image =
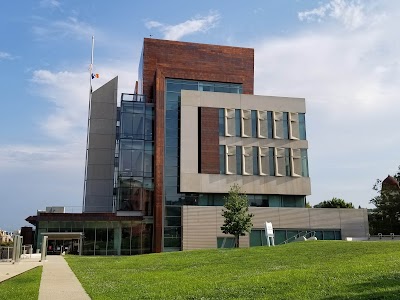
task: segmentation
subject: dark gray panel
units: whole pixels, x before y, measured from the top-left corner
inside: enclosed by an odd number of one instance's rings
[[[113,179],[114,171],[114,165],[92,164],[94,165],[88,165],[87,170],[88,168],[87,177],[87,181],[92,180],[100,180]]]
[[[88,164],[106,164],[110,165],[114,164],[114,152],[110,153],[109,149],[94,149],[92,148],[88,150]]]
[[[85,212],[112,212],[112,197],[99,196],[95,196],[87,195],[85,201]]]
[[[112,194],[114,171],[114,162],[116,123],[117,91],[118,85],[118,77],[116,77],[93,92],[91,102],[91,108],[89,132],[88,154],[86,165],[85,192],[85,198],[84,211],[98,212],[112,212]]]
[[[113,194],[113,180],[88,180],[86,183],[86,195],[95,196],[112,196]]]
[[[96,134],[92,133],[89,136],[89,150],[92,149],[112,149],[113,154],[114,153],[115,147],[115,135],[100,134]]]
[[[94,119],[109,119],[111,116],[114,120],[115,119],[116,115],[116,106],[112,103],[106,103],[100,102],[95,105],[91,107],[91,118]]]
[[[93,119],[93,117],[90,121],[90,133],[93,134],[105,134],[114,135],[114,139],[115,138],[116,124],[116,119]]]

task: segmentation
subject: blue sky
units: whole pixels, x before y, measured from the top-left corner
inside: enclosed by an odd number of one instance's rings
[[[95,35],[95,72],[101,75],[92,85],[97,88],[116,75],[120,76],[120,92],[132,92],[137,76],[138,61],[144,36],[194,42],[251,47],[255,49],[255,94],[306,97],[310,172],[312,183],[312,195],[307,199],[313,204],[336,196],[366,208],[373,195],[372,186],[376,179],[395,173],[400,162],[397,100],[400,94],[400,44],[398,36],[400,5],[399,1],[303,0],[238,1],[118,1],[38,0],[34,1],[5,1],[0,12],[0,101],[0,229],[12,230],[27,224],[24,219],[47,206],[60,205],[78,211],[82,201],[88,96],[88,66],[90,62],[91,35]]]

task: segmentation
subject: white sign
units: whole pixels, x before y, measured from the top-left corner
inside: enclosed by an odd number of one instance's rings
[[[273,229],[272,222],[265,222],[265,234],[267,242],[267,246],[269,247],[272,246],[270,245],[275,246],[274,241],[274,233]]]
[[[266,233],[268,236],[272,236],[274,235],[272,223],[270,222],[266,222],[265,225]]]

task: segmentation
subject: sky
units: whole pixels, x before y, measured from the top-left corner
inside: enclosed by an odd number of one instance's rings
[[[312,193],[307,199],[312,205],[336,196],[361,207],[374,207],[368,202],[375,194],[372,187],[376,180],[395,173],[400,162],[398,121],[400,88],[400,1],[315,0],[193,1],[162,1],[26,0],[22,1],[2,1],[0,14],[0,229],[13,230],[29,225],[24,219],[47,206],[66,206],[69,211],[80,211],[82,202],[88,103],[91,36],[95,35],[94,72],[100,74],[100,78],[93,81],[94,90],[114,77],[119,75],[119,92],[132,93],[137,79],[138,63],[144,37],[255,48],[255,94],[264,95],[301,97],[306,99],[307,112],[306,116],[309,163]]]

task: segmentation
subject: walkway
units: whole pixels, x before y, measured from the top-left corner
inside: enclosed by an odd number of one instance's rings
[[[39,300],[55,299],[60,300],[80,300],[91,299],[87,294],[63,257],[64,256],[52,256],[48,255],[47,258],[48,261],[43,264],[43,269],[39,292]]]
[[[0,282],[1,282],[15,276],[25,272],[38,266],[42,265],[38,258],[34,257],[34,258],[21,259],[19,263],[12,264],[11,262],[5,262],[1,261],[0,264]]]

